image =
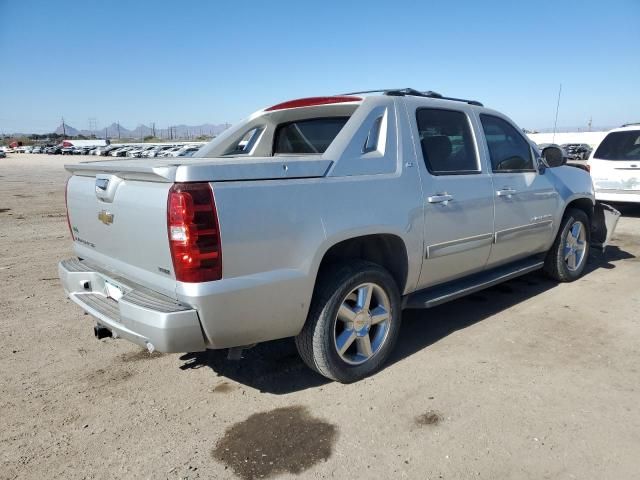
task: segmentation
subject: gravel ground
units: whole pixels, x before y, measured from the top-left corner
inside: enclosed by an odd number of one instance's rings
[[[376,376],[352,385],[330,383],[303,367],[290,340],[261,345],[247,352],[243,361],[227,362],[224,353],[152,355],[122,340],[94,340],[91,319],[65,297],[57,277],[56,261],[73,256],[64,211],[64,163],[80,158],[11,154],[0,162],[0,478],[244,478],[431,478],[632,479],[640,474],[639,348],[640,342],[640,208],[626,208],[608,255],[591,257],[588,274],[576,283],[556,285],[537,273],[428,311],[406,311],[397,351],[389,365]]]

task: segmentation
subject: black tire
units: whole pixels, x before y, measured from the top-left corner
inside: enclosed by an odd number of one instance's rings
[[[307,319],[303,329],[295,339],[298,352],[305,363],[312,369],[330,379],[343,383],[355,382],[372,374],[379,370],[388,358],[394,347],[400,331],[401,313],[401,301],[397,284],[388,271],[376,264],[360,260],[353,260],[346,264],[326,268],[319,276]],[[355,365],[348,363],[340,357],[334,339],[338,310],[347,296],[360,285],[370,283],[381,288],[388,297],[390,307],[388,329],[385,338],[376,352],[363,363]]]
[[[544,270],[547,275],[553,279],[560,282],[571,282],[581,277],[588,261],[590,246],[590,240],[591,226],[588,215],[582,210],[576,209],[568,209],[565,213],[559,231],[555,240],[545,259]],[[576,222],[580,222],[585,233],[585,241],[584,254],[580,262],[575,269],[571,269],[565,259],[565,246],[567,238],[571,228]]]

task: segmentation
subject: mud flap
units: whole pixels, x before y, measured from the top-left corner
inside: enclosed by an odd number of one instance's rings
[[[600,202],[596,202],[592,219],[591,246],[600,249],[604,251],[606,247],[609,243],[615,229],[621,213],[609,205]]]

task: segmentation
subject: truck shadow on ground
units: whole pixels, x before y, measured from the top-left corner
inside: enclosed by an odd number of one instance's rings
[[[399,339],[388,365],[398,362],[451,334],[488,318],[495,314],[556,287],[557,283],[548,279],[540,272],[535,272],[446,304],[427,310],[405,310]],[[209,368],[218,375],[263,392],[281,395],[321,386],[329,382],[324,377],[310,370],[298,356],[293,339],[284,339],[265,343],[245,351],[241,360],[227,360],[227,350],[209,350],[204,352],[188,353],[179,357],[183,362],[180,369]],[[618,261],[635,258],[633,254],[614,246],[609,246],[605,254],[593,250],[586,271],[587,275],[599,268],[612,269]]]

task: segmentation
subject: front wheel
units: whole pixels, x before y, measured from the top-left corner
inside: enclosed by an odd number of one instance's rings
[[[586,266],[589,252],[590,236],[590,219],[584,211],[576,209],[569,209],[565,214],[559,231],[553,245],[549,251],[545,260],[544,271],[552,278],[558,281],[565,282],[574,281],[582,275]]]
[[[399,333],[401,314],[400,295],[394,279],[384,268],[369,262],[354,260],[348,264],[327,269],[319,278],[305,326],[296,339],[296,346],[301,357],[310,368],[331,379],[344,383],[357,381],[379,370],[387,359],[395,344]]]

